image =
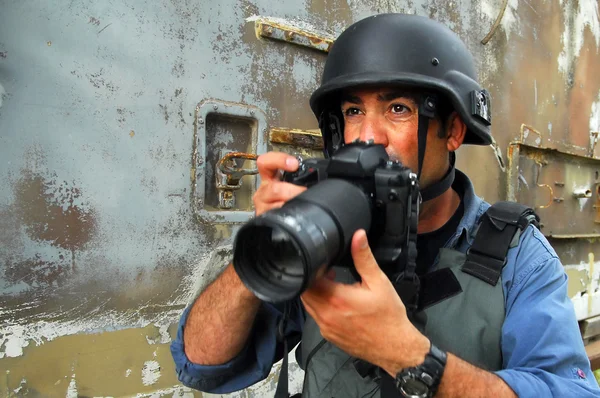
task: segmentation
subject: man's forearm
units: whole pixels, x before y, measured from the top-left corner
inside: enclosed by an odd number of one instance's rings
[[[453,398],[458,397],[473,398],[478,397],[513,398],[517,397],[511,388],[499,377],[494,374],[478,368],[459,358],[449,353],[446,366],[436,397]]]
[[[197,299],[191,309],[184,328],[184,342],[185,352],[189,360],[195,363],[203,365],[219,365],[227,362],[236,356],[242,349],[248,337],[258,310],[260,302],[243,284],[231,264],[226,269]]]

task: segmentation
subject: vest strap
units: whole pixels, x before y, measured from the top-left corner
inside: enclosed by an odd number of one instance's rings
[[[467,258],[461,270],[493,286],[497,284],[506,263],[506,257],[515,233],[526,229],[528,225],[532,224],[539,228],[539,218],[531,208],[515,202],[501,201],[491,206],[483,216],[472,247],[467,252]]]
[[[458,294],[462,292],[461,286],[456,277],[450,268],[443,268],[438,270],[428,273],[420,277],[421,285],[421,290],[419,298],[419,306],[418,311],[422,311],[434,305]]]

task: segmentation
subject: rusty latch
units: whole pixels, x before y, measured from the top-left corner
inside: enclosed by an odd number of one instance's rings
[[[242,185],[241,178],[247,175],[254,175],[258,174],[258,168],[246,169],[238,166],[236,159],[241,160],[251,160],[256,161],[259,155],[241,152],[228,152],[217,163],[217,169],[215,174],[217,189],[219,193],[219,207],[225,209],[232,209],[235,205],[235,196],[234,191],[240,189]]]

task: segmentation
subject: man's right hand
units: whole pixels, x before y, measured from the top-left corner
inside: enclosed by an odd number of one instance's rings
[[[253,197],[253,200],[257,216],[262,214],[272,209],[281,207],[286,202],[306,190],[306,187],[300,186],[285,182],[279,180],[279,170],[293,172],[297,170],[299,166],[298,160],[293,156],[286,153],[278,152],[268,152],[258,157],[257,162],[258,169],[261,179],[261,183]]]

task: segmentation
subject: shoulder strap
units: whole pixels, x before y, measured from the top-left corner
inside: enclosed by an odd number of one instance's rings
[[[533,209],[522,204],[514,202],[500,201],[491,206],[483,216],[472,247],[467,252],[467,257],[465,263],[462,267],[462,271],[471,275],[493,286],[497,284],[506,261],[506,256],[513,238],[518,230],[524,231],[530,223],[539,228],[539,218],[535,213]]]

